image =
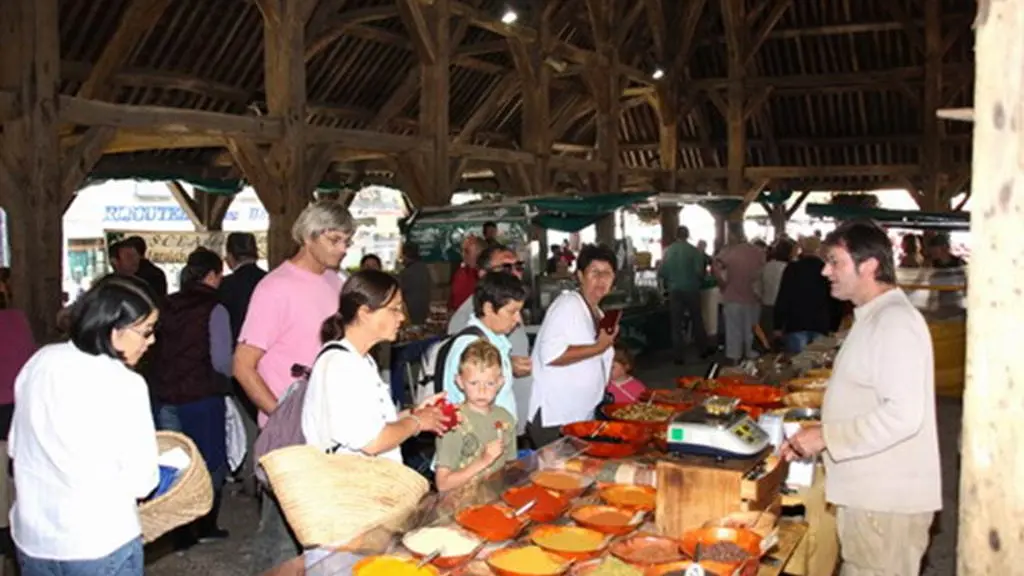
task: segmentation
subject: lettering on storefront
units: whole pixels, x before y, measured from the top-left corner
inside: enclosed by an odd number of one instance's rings
[[[137,222],[177,222],[189,221],[188,216],[182,208],[172,205],[135,206],[117,205],[105,206],[104,213],[104,222],[116,222],[120,223]],[[233,209],[228,211],[225,216],[225,221],[237,221],[241,220],[256,221],[268,221],[268,214],[262,207],[251,206],[238,209]]]
[[[199,247],[204,247],[218,254],[223,256],[226,239],[230,232],[152,232],[130,231],[107,231],[107,238],[108,245],[130,236],[141,236],[147,245],[147,256],[152,262],[169,264],[186,262],[188,255]],[[267,254],[267,234],[263,232],[255,232],[259,253],[263,255]]]

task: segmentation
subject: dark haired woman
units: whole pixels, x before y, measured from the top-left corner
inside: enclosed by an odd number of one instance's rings
[[[424,430],[439,434],[444,433],[443,416],[438,407],[430,406],[438,397],[430,398],[417,408],[398,412],[391,398],[390,386],[382,380],[377,366],[369,352],[373,346],[384,341],[394,341],[405,315],[402,297],[397,280],[389,274],[374,270],[363,270],[352,275],[346,282],[341,293],[338,312],[324,321],[321,337],[325,347],[333,345],[340,347],[324,351],[314,363],[304,401],[302,416],[302,430],[307,443],[326,451],[380,456],[402,463],[400,444]]]
[[[155,364],[160,367],[152,373],[153,393],[159,405],[157,424],[160,429],[182,432],[192,439],[203,456],[213,482],[214,504],[210,513],[176,532],[177,547],[184,548],[195,542],[224,538],[228,534],[216,526],[222,489],[228,473],[225,418],[226,410],[225,399],[230,390],[232,347],[230,322],[227,310],[219,301],[218,289],[223,277],[223,261],[212,251],[200,248],[189,255],[180,277],[181,290],[168,297],[160,322]]]
[[[11,514],[12,531],[22,575],[31,576],[63,573],[95,576],[141,576],[143,572],[143,547],[136,501],[152,492],[159,480],[158,454],[146,383],[132,368],[154,340],[153,333],[159,314],[149,287],[137,279],[114,276],[103,277],[72,306],[70,340],[41,348],[20,371],[15,384],[15,409],[8,450],[15,463],[16,502]]]
[[[563,424],[592,419],[596,407],[602,400],[611,372],[614,342],[618,332],[617,324],[609,331],[599,328],[599,322],[604,315],[598,304],[611,291],[616,275],[616,256],[609,247],[601,245],[587,245],[578,253],[576,274],[580,290],[563,292],[547,309],[533,349],[533,385],[529,410],[531,418],[527,431],[536,447],[547,445],[559,437],[559,429]]]
[[[376,255],[371,253],[363,256],[360,261],[359,268],[361,270],[377,270],[379,271],[383,269],[382,260]]]

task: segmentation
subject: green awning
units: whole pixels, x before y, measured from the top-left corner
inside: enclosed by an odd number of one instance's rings
[[[944,229],[953,229],[968,230],[970,225],[970,212],[930,212],[903,210],[890,210],[857,206],[826,204],[808,204],[805,208],[807,215],[814,217],[827,218],[838,220],[869,219],[874,220],[884,225],[903,228]]]
[[[550,213],[548,214],[540,214],[534,217],[532,221],[535,225],[546,229],[569,233],[577,232],[595,223],[606,215],[605,213],[594,215],[585,215],[563,214]]]
[[[656,194],[654,192],[646,193],[614,193],[585,196],[565,197],[548,197],[529,199],[524,199],[524,203],[533,207],[541,212],[551,212],[575,215],[590,215],[599,217],[613,212],[618,209],[644,201]]]

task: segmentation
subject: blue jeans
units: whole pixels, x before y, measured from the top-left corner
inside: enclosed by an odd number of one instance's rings
[[[815,340],[823,336],[823,334],[811,331],[802,331],[784,334],[785,352],[792,354],[799,354],[804,348]]]
[[[25,554],[19,549],[17,554],[19,566],[22,576],[144,576],[144,559],[143,544],[141,538],[136,538],[108,555],[97,559],[64,561],[33,558]]]

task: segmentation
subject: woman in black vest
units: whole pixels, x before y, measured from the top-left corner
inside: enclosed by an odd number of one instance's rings
[[[216,526],[221,498],[221,490],[228,473],[225,425],[225,397],[229,393],[232,359],[232,344],[229,313],[219,302],[217,291],[223,277],[223,262],[218,255],[201,247],[190,255],[180,277],[180,291],[170,295],[161,314],[161,321],[158,329],[157,364],[160,368],[154,376],[154,394],[159,404],[157,423],[158,429],[179,431],[189,436],[196,444],[203,456],[213,481],[214,505],[210,513],[178,534],[178,547],[184,547],[194,542],[225,538],[227,533]]]

